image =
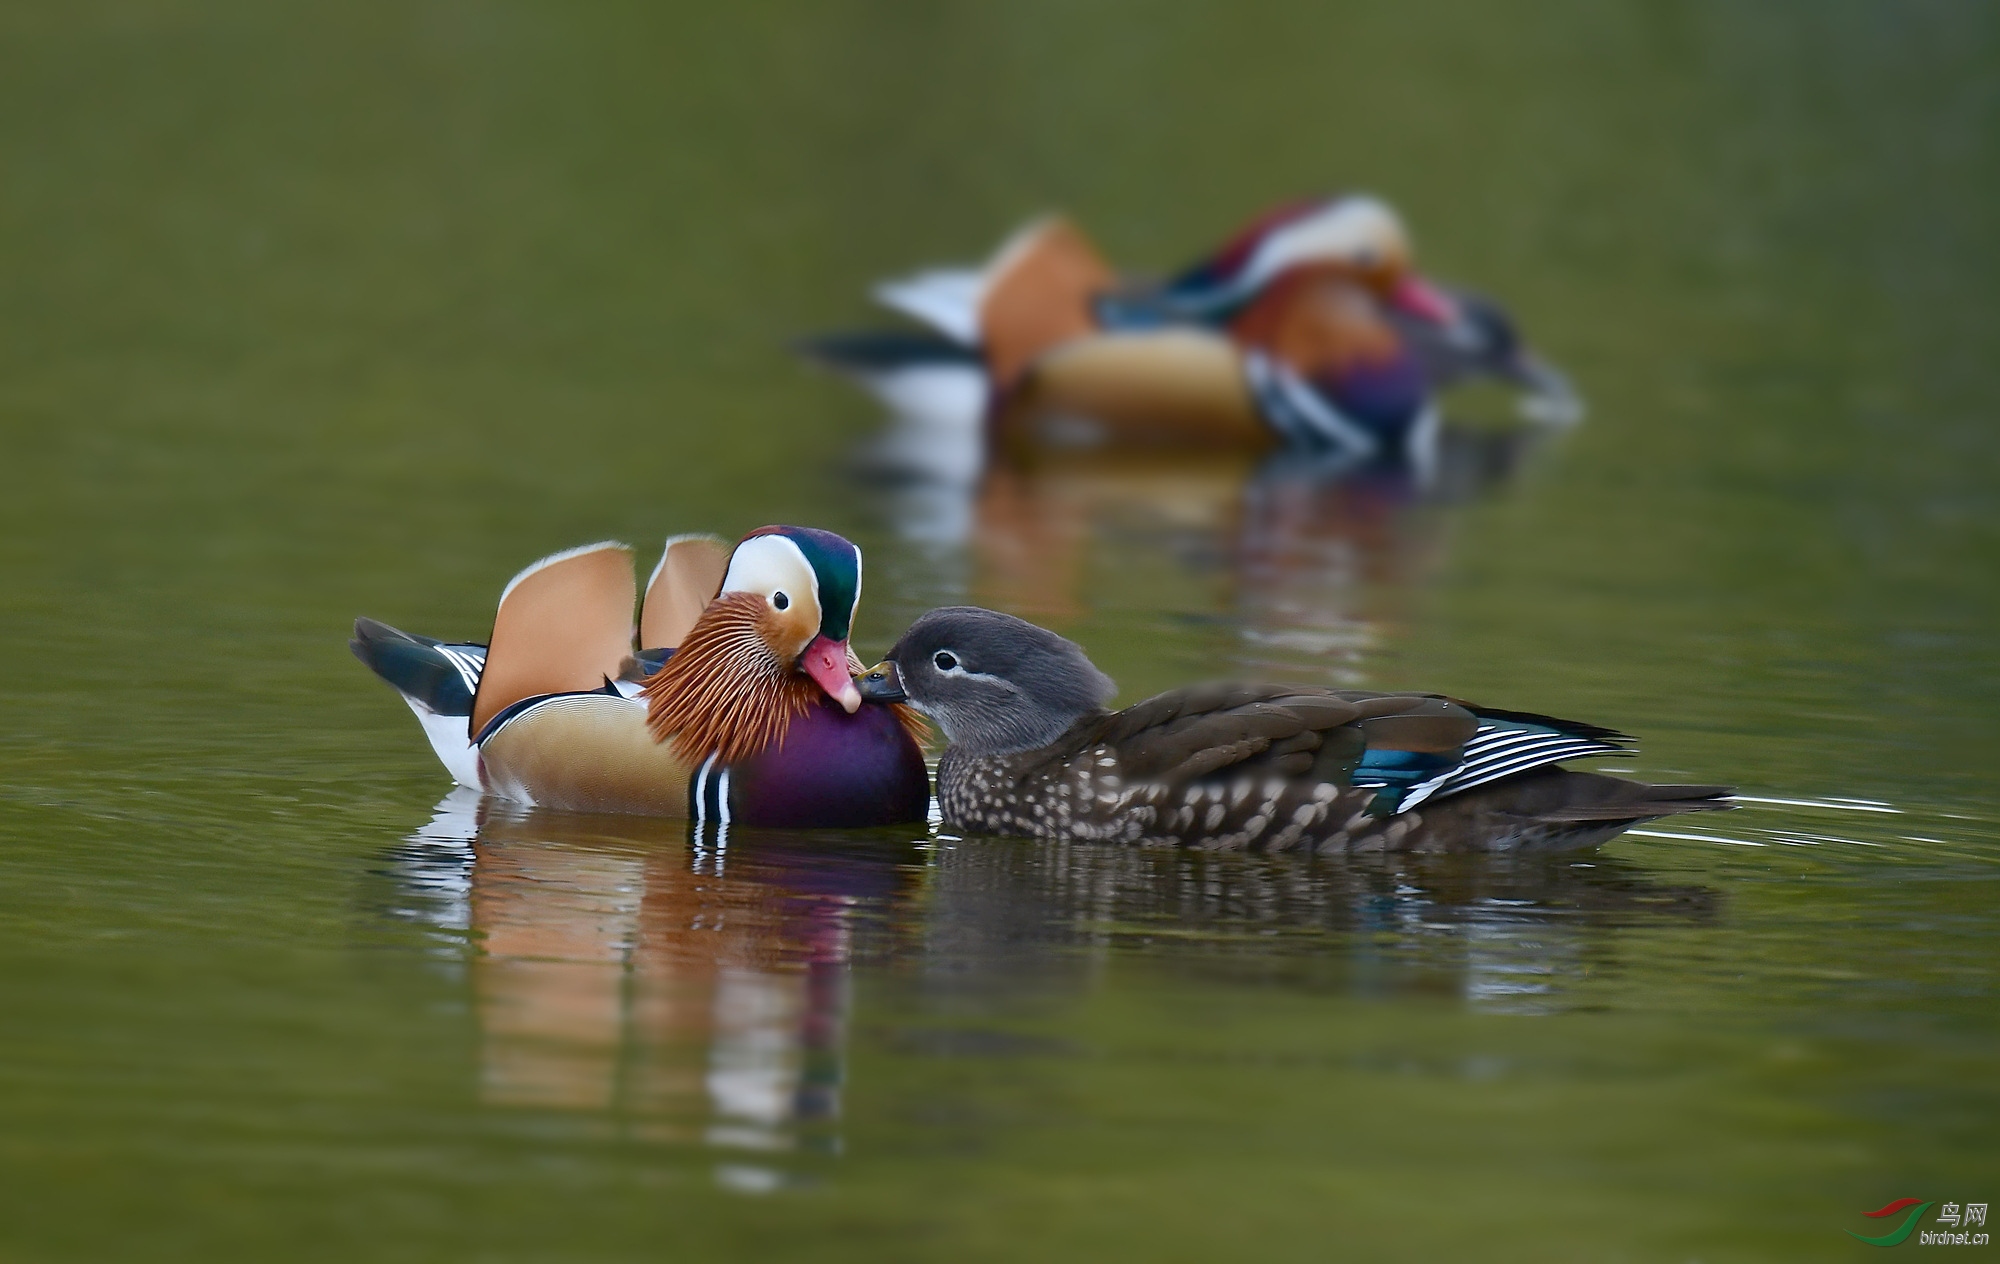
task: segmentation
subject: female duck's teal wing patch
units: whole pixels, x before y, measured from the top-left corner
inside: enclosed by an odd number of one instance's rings
[[[1354,701],[1364,714],[1355,724],[1365,742],[1350,776],[1350,784],[1358,788],[1376,788],[1379,792],[1369,809],[1377,815],[1389,815],[1429,796],[1462,761],[1464,749],[1476,733],[1480,722],[1469,710],[1445,698],[1426,695],[1355,696]]]

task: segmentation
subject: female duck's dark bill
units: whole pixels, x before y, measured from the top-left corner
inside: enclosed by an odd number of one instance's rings
[[[898,668],[893,661],[884,661],[869,669],[858,678],[856,682],[861,698],[867,701],[888,703],[903,702],[907,700],[907,696],[901,684]]]

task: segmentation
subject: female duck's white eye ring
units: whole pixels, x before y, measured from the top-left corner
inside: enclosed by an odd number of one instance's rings
[[[776,590],[771,597],[771,602],[775,609],[782,612],[788,609],[791,603],[788,594],[782,590]]]
[[[932,662],[939,671],[948,673],[957,671],[960,667],[959,661],[955,655],[948,651],[940,650],[934,654]]]

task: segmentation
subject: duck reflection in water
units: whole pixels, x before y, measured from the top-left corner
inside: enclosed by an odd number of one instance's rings
[[[911,897],[919,871],[912,848],[803,834],[731,839],[681,822],[526,811],[461,789],[448,796],[398,853],[397,874],[439,929],[471,934],[470,982],[480,1029],[480,1095],[491,1105],[605,1115],[626,1135],[665,1142],[698,1142],[747,1152],[837,1151],[851,968],[865,927]],[[734,1179],[757,1183],[759,1168],[734,1168]]]
[[[1049,841],[961,841],[939,849],[925,903],[927,976],[951,980],[953,988],[1018,991],[1082,990],[1113,960],[1145,964],[1174,979],[1290,986],[1362,996],[1432,995],[1456,997],[1480,1011],[1533,1014],[1574,1007],[1569,992],[1590,975],[1619,965],[1622,930],[1641,925],[1709,923],[1719,911],[1720,893],[1703,885],[1662,883],[1641,866],[1603,853],[1582,857],[1390,855],[1336,858],[1212,852]]]
[[[1401,598],[1441,564],[1453,506],[1475,499],[1511,479],[1548,432],[1445,427],[1429,465],[1355,461],[1324,451],[1282,449],[1271,453],[1049,449],[968,459],[949,439],[899,420],[863,454],[858,471],[933,573],[927,579],[940,604],[965,600],[1060,626],[1094,607],[1185,611],[1236,629],[1235,671],[1297,673],[1343,685],[1364,684],[1362,662],[1385,626],[1401,622]]]
[[[829,835],[705,839],[679,823],[518,811],[457,791],[392,855],[393,907],[434,927],[454,961],[465,961],[478,1030],[480,1096],[492,1106],[595,1117],[635,1141],[712,1146],[727,1153],[717,1178],[752,1189],[784,1184],[783,1155],[838,1154],[855,969],[879,967],[886,1007],[918,1022],[895,1042],[907,1051],[950,1057],[1052,1049],[964,1026],[1002,1020],[1025,1000],[1033,1011],[1101,989],[1113,962],[1128,982],[1147,973],[1189,986],[1258,984],[1368,997],[1441,996],[1487,1012],[1548,1013],[1586,1002],[1576,994],[1590,976],[1618,968],[1628,927],[1711,922],[1721,899],[1710,887],[1665,883],[1620,857],[1389,856],[1333,858],[1231,854],[1052,842],[939,838],[931,848]]]

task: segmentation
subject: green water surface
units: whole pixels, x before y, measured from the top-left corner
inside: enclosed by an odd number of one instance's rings
[[[2000,738],[2000,245],[2000,19],[1979,3],[554,5],[501,0],[273,4],[86,0],[0,5],[0,1257],[9,1260],[1243,1259],[1744,1261],[1867,1258],[1865,1213],[1900,1197],[1985,1204],[2000,1193]],[[353,616],[477,639],[509,574],[561,546],[773,521],[838,528],[867,550],[864,655],[933,603],[975,599],[1030,612],[1086,643],[1127,698],[1228,671],[1437,690],[1612,724],[1643,736],[1640,776],[1735,783],[1753,800],[1733,814],[1654,824],[1579,859],[1337,862],[1070,847],[909,832],[699,839],[674,822],[511,814],[456,798],[407,713],[344,649]],[[867,284],[916,265],[976,257],[1025,216],[1063,207],[1133,267],[1166,269],[1272,200],[1337,187],[1376,189],[1408,213],[1427,269],[1503,296],[1591,400],[1585,426],[1526,446],[1484,430],[1449,486],[1417,498],[1257,476],[1229,463],[1045,468],[1007,505],[966,501],[970,537],[917,530],[898,491],[848,473],[879,406],[785,351],[801,334],[872,323]]]

